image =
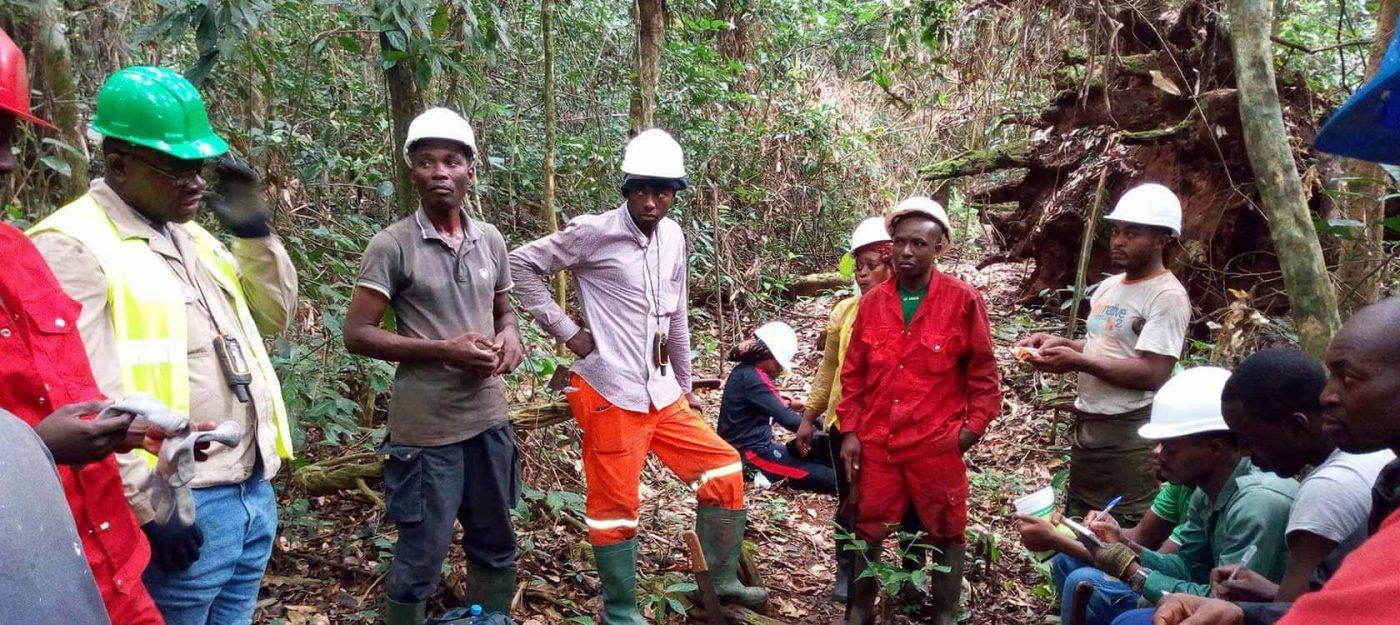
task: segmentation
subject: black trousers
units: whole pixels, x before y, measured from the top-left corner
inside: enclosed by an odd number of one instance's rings
[[[511,424],[503,424],[456,444],[420,448],[386,440],[381,449],[385,462],[385,498],[389,516],[395,521],[399,534],[385,586],[389,598],[400,603],[416,603],[429,599],[440,581],[442,563],[449,550],[455,522],[461,521],[463,529],[462,545],[471,564],[497,570],[515,565],[516,548],[510,513],[521,496],[520,461]]]
[[[836,478],[829,458],[824,458],[826,443],[816,440],[808,456],[804,458],[798,453],[794,440],[782,445],[771,442],[764,448],[748,448],[739,452],[747,473],[762,472],[771,483],[787,480],[786,485],[795,490],[827,494],[836,494]]]

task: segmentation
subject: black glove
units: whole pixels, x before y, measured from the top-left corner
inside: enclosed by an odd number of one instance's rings
[[[187,570],[198,558],[203,541],[202,533],[196,524],[187,528],[180,526],[177,517],[172,515],[171,520],[164,525],[151,521],[141,526],[150,543],[154,559],[164,572],[175,572]]]
[[[247,164],[225,153],[215,160],[212,181],[204,199],[221,224],[237,238],[259,238],[271,235],[270,214],[260,189],[259,177]]]

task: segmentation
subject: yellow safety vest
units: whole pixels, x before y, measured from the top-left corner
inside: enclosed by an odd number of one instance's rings
[[[29,237],[44,231],[56,231],[78,240],[95,256],[108,282],[108,300],[116,342],[124,392],[150,394],[178,412],[188,415],[190,403],[186,310],[183,287],[160,256],[149,249],[147,242],[140,238],[122,239],[111,219],[88,193],[27,230]],[[249,351],[272,397],[277,453],[281,458],[293,458],[290,427],[280,385],[239,282],[238,262],[214,236],[193,221],[169,227],[183,228],[196,242],[198,259],[222,289],[231,296]],[[154,464],[155,457],[140,451]]]

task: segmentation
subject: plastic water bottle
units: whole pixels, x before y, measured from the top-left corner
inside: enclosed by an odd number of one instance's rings
[[[484,622],[483,613],[483,608],[478,604],[472,604],[469,609],[470,617],[469,623],[473,625]]]

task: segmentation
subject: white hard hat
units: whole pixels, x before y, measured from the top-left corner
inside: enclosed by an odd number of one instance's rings
[[[778,321],[765,324],[757,329],[754,334],[768,349],[780,366],[785,370],[791,370],[797,351],[797,338],[795,332],[788,324]]]
[[[1221,402],[1222,391],[1231,374],[1228,370],[1217,367],[1199,367],[1186,370],[1168,380],[1154,396],[1149,423],[1139,428],[1139,435],[1144,438],[1157,440],[1175,438],[1212,431],[1225,431],[1229,429],[1222,415]]]
[[[425,139],[439,139],[457,142],[468,148],[468,156],[474,158],[477,153],[474,131],[467,120],[454,111],[441,107],[435,107],[423,112],[412,121],[408,129],[403,150],[404,161],[411,165],[410,148],[415,142]]]
[[[913,214],[917,214],[926,216],[941,224],[946,239],[951,240],[951,224],[948,216],[943,206],[935,200],[925,196],[912,196],[898,203],[894,209],[885,216],[885,224],[887,231],[892,234],[895,222],[901,218]]]
[[[870,244],[887,242],[891,240],[886,228],[884,219],[877,217],[872,217],[864,220],[856,227],[851,238],[849,251],[853,254],[862,247]]]
[[[1147,183],[1135,187],[1127,191],[1118,201],[1113,211],[1104,219],[1166,228],[1175,236],[1181,236],[1182,212],[1180,201],[1174,193],[1163,185],[1152,183]]]
[[[640,133],[627,144],[622,165],[623,173],[636,176],[669,179],[684,179],[686,175],[682,148],[668,133],[661,129],[653,128]]]

